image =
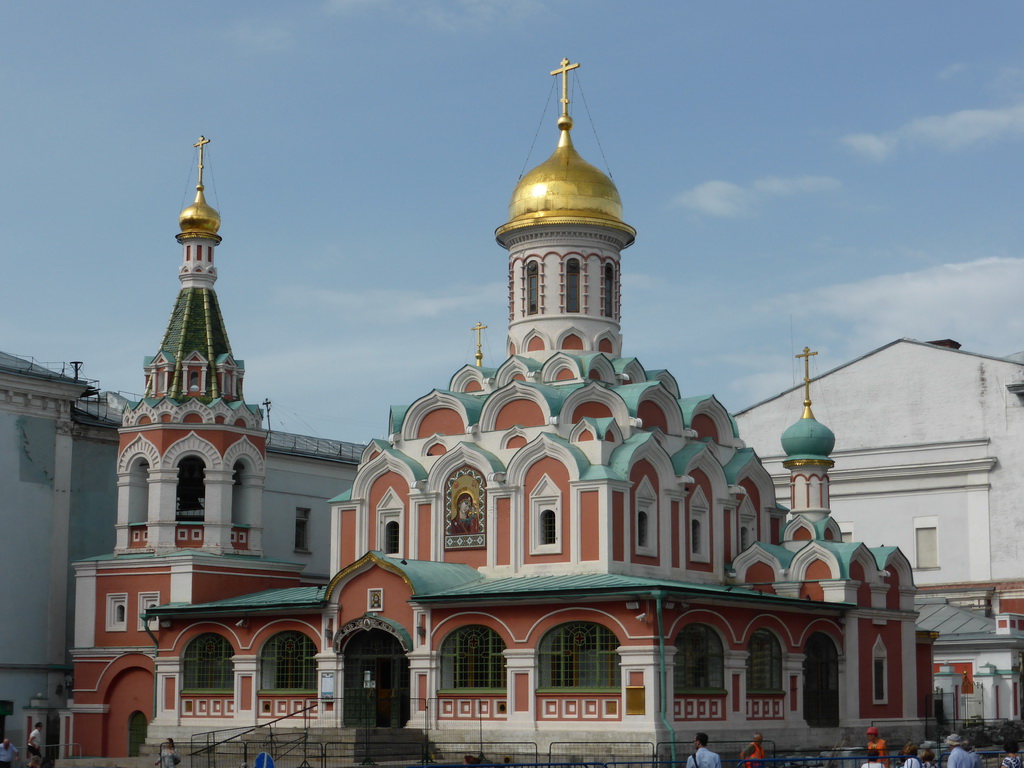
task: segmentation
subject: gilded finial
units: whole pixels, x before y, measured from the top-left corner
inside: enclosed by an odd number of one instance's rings
[[[550,72],[551,76],[561,75],[562,79],[562,96],[560,100],[562,107],[562,113],[558,120],[558,126],[564,130],[569,130],[572,126],[572,121],[569,115],[568,108],[570,101],[568,97],[568,72],[581,66],[579,62],[570,65],[569,58],[563,58],[559,68]]]
[[[479,322],[469,330],[475,331],[477,335],[477,350],[475,356],[477,367],[482,367],[483,358],[482,347],[482,339],[481,334],[483,330],[489,327]]]
[[[202,191],[204,188],[203,184],[204,156],[204,146],[212,141],[201,135],[198,140],[193,146],[199,149],[198,172],[198,179],[197,190]]]
[[[803,419],[814,419],[811,409],[810,389],[809,362],[810,357],[817,355],[817,351],[811,352],[809,347],[805,346],[802,353],[795,356],[798,359],[803,358],[805,365],[804,385],[805,389],[804,407]]]

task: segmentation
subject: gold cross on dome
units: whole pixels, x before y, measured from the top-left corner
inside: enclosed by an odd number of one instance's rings
[[[489,327],[478,321],[476,325],[469,330],[477,332],[477,351],[475,357],[477,367],[482,367],[483,356],[481,334],[483,330]]]
[[[563,106],[562,116],[568,116],[568,107],[569,103],[568,94],[568,72],[579,67],[581,63],[570,64],[569,59],[563,57],[559,68],[549,73],[553,76],[561,74],[562,78],[562,95],[561,102]]]
[[[809,418],[808,413],[811,403],[809,392],[810,379],[809,374],[809,361],[810,357],[818,355],[817,351],[812,352],[809,347],[805,346],[802,353],[794,356],[798,359],[804,359],[805,367],[804,381],[805,395],[804,404],[806,409],[804,418]]]
[[[201,135],[198,140],[193,146],[199,149],[198,180],[200,187],[203,183],[204,155],[204,147],[212,141]]]

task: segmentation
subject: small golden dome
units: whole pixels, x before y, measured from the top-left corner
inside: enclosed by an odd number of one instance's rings
[[[191,233],[216,235],[222,222],[219,213],[206,202],[204,194],[204,185],[198,184],[195,201],[181,212],[179,219],[181,234]]]
[[[617,188],[608,176],[582,158],[573,146],[570,135],[573,122],[569,115],[562,115],[557,122],[561,133],[558,145],[551,157],[524,175],[513,192],[509,206],[509,221],[497,230],[498,235],[519,228],[542,223],[588,223],[614,227],[630,235],[631,243],[636,231],[622,221],[622,204]]]

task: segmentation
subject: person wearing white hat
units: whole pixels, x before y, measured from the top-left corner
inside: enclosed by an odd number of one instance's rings
[[[961,737],[957,734],[951,734],[946,737],[946,744],[952,748],[945,762],[945,768],[973,768],[973,760],[966,750],[963,749]]]

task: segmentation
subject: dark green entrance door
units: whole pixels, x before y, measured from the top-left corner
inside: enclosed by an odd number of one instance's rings
[[[803,701],[804,718],[808,725],[814,727],[835,727],[839,725],[838,654],[833,640],[823,633],[813,633],[805,646]]]
[[[145,714],[140,711],[136,711],[131,714],[129,718],[128,729],[128,757],[139,757],[141,747],[146,741],[148,729],[148,719]]]
[[[380,629],[373,629],[355,634],[344,648],[345,665],[344,682],[344,718],[346,727],[402,727],[409,720],[409,664],[402,645],[396,637]]]

